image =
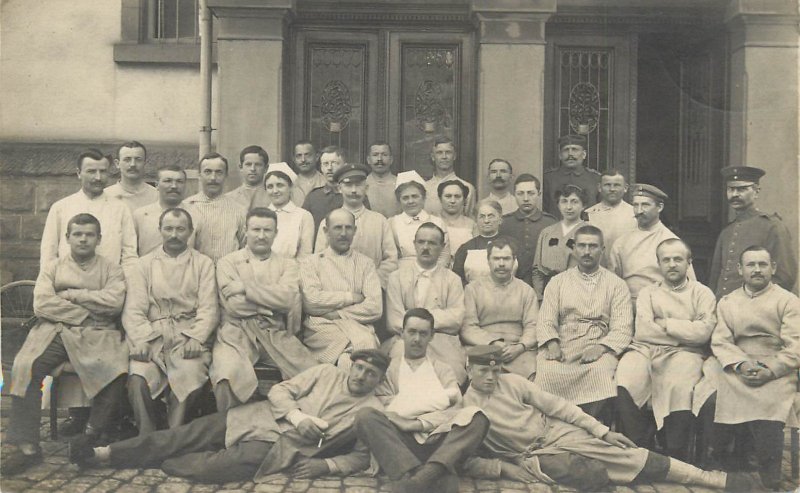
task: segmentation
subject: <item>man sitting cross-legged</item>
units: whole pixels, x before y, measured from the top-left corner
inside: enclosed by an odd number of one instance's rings
[[[488,478],[506,478],[526,482],[561,483],[581,491],[601,491],[611,483],[622,484],[637,481],[666,481],[739,491],[756,491],[764,487],[755,475],[741,473],[707,472],[686,463],[640,448],[622,434],[613,432],[609,428],[564,399],[544,391],[537,385],[517,375],[503,372],[502,349],[492,346],[476,346],[468,351],[469,371],[471,385],[464,397],[465,405],[481,407],[491,424],[479,457],[469,458],[465,465],[467,472],[474,476]]]
[[[220,259],[216,271],[223,317],[214,345],[209,373],[219,411],[226,410],[247,401],[254,394],[258,383],[253,365],[262,359],[277,365],[283,376],[287,379],[316,364],[310,352],[295,335],[300,330],[301,316],[301,302],[299,290],[299,275],[296,261],[273,253],[270,248],[278,232],[276,212],[266,208],[253,208],[246,215],[246,247]]]
[[[87,443],[94,442],[104,430],[124,394],[124,375],[127,371],[127,347],[122,339],[117,321],[125,298],[125,284],[122,270],[116,263],[96,254],[95,250],[101,239],[101,223],[93,215],[82,213],[71,218],[66,225],[66,237],[71,253],[45,264],[40,271],[33,293],[34,312],[39,320],[29,333],[13,364],[11,387],[12,403],[6,441],[17,446],[2,462],[2,474],[15,474],[42,460],[39,438],[42,381],[52,370],[68,360],[74,367],[86,395],[93,399],[89,421],[82,439]]]
[[[119,468],[143,468],[160,467],[169,474],[186,477],[201,482],[261,481],[264,476],[288,469],[289,474],[296,478],[311,478],[326,474],[347,475],[367,467],[370,453],[359,443],[353,449],[354,437],[352,431],[353,420],[357,411],[364,407],[383,408],[373,391],[382,379],[389,364],[389,358],[376,349],[353,352],[351,368],[348,372],[327,364],[314,366],[291,379],[272,386],[267,401],[255,402],[199,418],[185,425],[114,443],[107,447],[94,448],[70,443],[69,460],[84,467],[104,464]]]
[[[376,392],[386,404],[385,413],[375,409],[362,409],[356,416],[356,432],[360,440],[367,445],[380,466],[394,483],[394,492],[429,492],[458,493],[458,481],[456,470],[475,450],[483,440],[488,428],[488,421],[476,407],[463,408],[461,404],[462,397],[454,374],[448,365],[427,356],[427,350],[434,334],[434,316],[425,308],[414,308],[405,313],[401,337],[404,343],[404,355],[394,359],[387,372],[385,381]]]

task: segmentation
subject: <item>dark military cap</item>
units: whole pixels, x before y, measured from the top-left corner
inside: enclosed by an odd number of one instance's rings
[[[339,183],[351,183],[365,180],[370,171],[369,169],[362,165],[358,164],[348,164],[343,166],[338,170],[335,173],[333,177],[334,182]]]
[[[380,369],[385,372],[390,364],[390,357],[378,349],[366,349],[353,352],[350,360],[354,362],[359,360],[366,362]]]
[[[667,194],[658,188],[654,186],[646,184],[640,184],[636,183],[638,184],[634,184],[631,190],[631,196],[646,196],[663,202],[668,198]]]
[[[558,141],[559,149],[560,149],[567,145],[579,145],[585,149],[586,149],[587,145],[587,139],[584,135],[574,134],[568,134],[560,137]]]
[[[736,181],[758,183],[760,178],[766,174],[766,172],[760,168],[748,166],[730,166],[722,169],[721,172],[725,182]]]
[[[471,347],[467,350],[468,362],[471,364],[494,366],[502,364],[502,348],[496,345],[479,345]]]

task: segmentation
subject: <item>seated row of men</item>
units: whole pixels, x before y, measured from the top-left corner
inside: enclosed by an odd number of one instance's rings
[[[70,255],[43,267],[35,291],[35,310],[40,319],[15,361],[12,382],[13,406],[7,439],[18,444],[24,462],[36,461],[41,380],[53,367],[69,358],[94,404],[85,442],[90,444],[105,425],[125,383],[119,378],[127,372],[129,396],[142,437],[153,431],[153,401],[168,390],[169,425],[176,429],[185,419],[187,407],[210,375],[220,411],[231,409],[250,399],[257,386],[253,365],[264,357],[277,365],[285,377],[293,377],[317,363],[333,363],[348,369],[355,355],[379,345],[372,326],[383,312],[380,283],[374,263],[351,247],[357,230],[355,216],[341,208],[328,214],[323,229],[330,247],[297,263],[270,252],[280,222],[274,211],[258,207],[247,213],[247,246],[214,263],[186,244],[193,233],[191,214],[177,208],[164,211],[158,220],[164,246],[141,258],[127,273],[127,294],[122,270],[94,252],[101,234],[99,221],[88,213],[73,217],[66,226]],[[432,222],[419,226],[415,236],[416,262],[389,275],[386,324],[397,336],[383,343],[395,359],[414,349],[403,336],[407,309],[428,308],[432,316],[431,359],[444,362],[458,385],[467,379],[462,346],[495,345],[500,359],[510,372],[535,380],[540,389],[559,396],[596,416],[617,391],[633,403],[631,415],[650,402],[658,422],[688,412],[697,400],[704,346],[711,336],[714,356],[705,363],[706,388],[716,392],[718,424],[754,423],[763,439],[757,440],[764,481],[774,485],[779,478],[782,425],[788,415],[798,365],[798,299],[770,282],[774,266],[765,248],[747,249],[739,261],[746,286],[722,300],[716,314],[713,293],[687,277],[692,252],[681,240],[669,239],[657,246],[658,262],[666,283],[643,288],[637,299],[637,326],[634,334],[629,290],[623,281],[599,265],[604,251],[602,231],[585,225],[576,232],[573,250],[577,266],[555,276],[547,286],[540,310],[533,289],[513,276],[516,253],[515,242],[499,237],[488,248],[489,275],[462,288],[458,276],[436,264],[446,234]],[[765,404],[741,410],[740,402],[755,397]],[[122,310],[123,341],[113,318]],[[679,452],[668,433],[668,450]],[[685,420],[675,419],[677,429],[685,429]],[[724,310],[746,310],[729,315]]]

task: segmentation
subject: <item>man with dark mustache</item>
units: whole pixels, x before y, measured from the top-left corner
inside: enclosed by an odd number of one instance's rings
[[[792,246],[789,230],[776,213],[770,214],[759,210],[755,204],[761,190],[758,182],[765,174],[764,169],[748,166],[729,166],[720,171],[726,184],[726,194],[729,204],[735,212],[735,216],[731,223],[723,229],[717,241],[710,269],[709,285],[715,292],[718,299],[738,289],[742,283],[742,278],[737,269],[738,259],[746,247],[753,245],[762,245],[769,251],[772,259],[776,266],[773,282],[787,290],[791,290],[795,284],[797,272],[797,258]]]
[[[658,265],[665,282],[644,287],[638,295],[634,337],[629,349],[621,358],[616,375],[618,390],[616,405],[618,429],[640,447],[652,447],[656,429],[663,429],[666,454],[686,462],[689,458],[689,446],[693,435],[695,418],[692,412],[694,387],[700,380],[707,346],[716,322],[716,301],[712,291],[705,286],[688,278],[687,271],[692,262],[692,254],[688,245],[680,239],[665,239],[656,249]],[[649,403],[652,408],[655,424],[642,409]]]
[[[496,158],[489,163],[488,172],[489,184],[492,190],[486,198],[497,202],[501,205],[503,215],[511,214],[518,209],[517,201],[513,193],[513,180],[514,176],[512,166],[510,162],[501,158]]]
[[[117,158],[113,161],[121,173],[119,182],[108,187],[104,192],[124,202],[132,213],[138,209],[154,202],[159,198],[156,189],[144,181],[147,156],[147,151],[143,144],[137,141],[132,141],[122,144],[117,151]]]
[[[139,256],[143,256],[161,246],[162,238],[158,226],[159,219],[163,211],[170,208],[179,207],[186,209],[191,215],[191,207],[183,204],[187,179],[185,170],[175,163],[160,167],[157,171],[157,184],[158,200],[146,206],[138,208],[133,214],[134,223],[137,235],[138,249]],[[194,235],[188,239],[189,246],[194,247]]]
[[[366,181],[368,186],[367,195],[372,210],[381,214],[387,219],[402,212],[394,195],[395,186],[397,177],[392,172],[393,157],[391,145],[387,142],[378,141],[371,144],[367,156],[367,163],[371,169]]]
[[[292,161],[297,174],[292,195],[292,202],[299,207],[303,206],[306,196],[314,189],[325,186],[327,182],[325,178],[317,168],[317,154],[314,146],[309,140],[302,140],[295,143],[293,147]]]
[[[560,163],[558,167],[544,170],[543,179],[543,202],[542,207],[545,212],[554,215],[557,219],[561,219],[555,196],[556,191],[562,189],[564,185],[569,184],[577,186],[588,192],[587,208],[597,203],[595,192],[600,182],[600,172],[584,166],[584,162],[587,156],[587,139],[585,135],[569,134],[561,137],[558,142]]]

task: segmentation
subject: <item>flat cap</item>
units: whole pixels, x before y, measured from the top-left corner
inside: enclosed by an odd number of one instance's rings
[[[471,347],[467,350],[468,362],[471,364],[494,366],[502,364],[502,348],[496,345],[479,345]]]
[[[290,179],[292,183],[296,183],[297,175],[286,162],[279,162],[275,163],[270,163],[265,176],[271,173],[276,172],[280,172],[286,175]]]
[[[653,198],[657,200],[662,201],[668,199],[668,195],[664,192],[658,188],[652,185],[646,184],[638,184],[634,184],[631,190],[631,196],[645,196]]]
[[[362,165],[358,164],[346,164],[336,171],[333,177],[334,182],[339,183],[349,183],[362,181],[366,179],[370,171],[369,169]]]
[[[364,349],[362,350],[354,351],[351,356],[351,361],[363,361],[369,363],[385,372],[387,370],[391,360],[389,356],[377,349]]]
[[[568,134],[560,137],[558,141],[559,149],[567,145],[579,145],[585,149],[586,149],[587,145],[587,139],[584,135],[574,134]]]
[[[730,166],[722,169],[721,172],[725,182],[736,181],[758,183],[760,178],[767,174],[764,170],[756,167],[746,166]]]

